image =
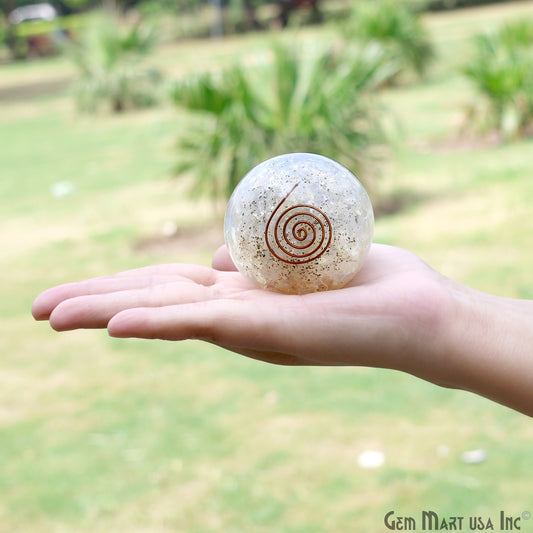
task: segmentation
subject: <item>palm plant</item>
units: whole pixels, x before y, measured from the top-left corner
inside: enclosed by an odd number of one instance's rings
[[[75,86],[78,106],[81,111],[95,112],[105,104],[114,112],[120,112],[128,108],[145,107],[153,104],[156,99],[156,88],[160,78],[158,72],[153,69],[142,66],[140,61],[152,48],[155,42],[153,32],[140,22],[132,25],[123,23],[111,16],[96,17],[87,29],[80,44],[74,44],[69,47],[70,54],[79,71],[79,77]]]
[[[197,193],[207,193],[216,199],[227,198],[248,170],[261,161],[278,154],[288,152],[315,152],[331,157],[358,171],[371,156],[374,149],[382,140],[377,109],[370,96],[371,91],[395,73],[390,64],[383,61],[383,50],[377,43],[363,47],[350,46],[341,53],[332,46],[320,46],[313,50],[306,49],[305,54],[293,48],[276,45],[272,48],[270,58],[254,68],[238,65],[223,72],[202,74],[178,83],[172,92],[175,104],[197,112],[196,128],[180,137],[178,144],[180,158],[177,171],[192,170],[195,176],[193,189]]]
[[[529,19],[524,19],[522,20],[518,20],[511,23],[506,23],[502,25],[498,32],[502,41],[508,48],[521,47],[529,47],[533,46],[533,20]]]
[[[483,95],[486,108],[477,114],[487,117],[488,126],[495,129],[506,139],[523,136],[533,124],[533,21],[521,21],[506,24],[497,30],[487,34],[476,36],[475,41],[475,52],[464,70],[465,74],[475,85],[479,92]]]
[[[349,18],[342,26],[344,36],[349,40],[378,41],[385,47],[391,60],[397,63],[399,73],[405,71],[411,71],[420,76],[424,75],[435,54],[429,36],[429,34],[417,13],[409,7],[408,3],[395,0],[376,0],[372,1],[355,2]]]

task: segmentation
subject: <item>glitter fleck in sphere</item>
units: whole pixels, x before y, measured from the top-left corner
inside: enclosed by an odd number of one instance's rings
[[[374,225],[373,211],[369,197],[361,184],[349,170],[331,159],[316,154],[294,153],[274,157],[253,168],[240,182],[229,200],[224,223],[225,241],[231,257],[239,271],[262,288],[290,294],[300,294],[341,288],[351,281],[363,265],[371,245]]]

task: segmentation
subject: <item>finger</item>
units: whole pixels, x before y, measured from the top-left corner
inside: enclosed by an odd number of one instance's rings
[[[216,274],[213,269],[196,265],[180,264],[170,264],[152,266],[126,271],[110,276],[93,278],[85,281],[70,283],[51,288],[40,294],[33,303],[31,312],[36,320],[47,320],[54,308],[63,301],[72,298],[85,295],[103,294],[132,289],[142,288],[177,280],[190,280],[201,285],[210,286],[216,282]]]
[[[127,290],[95,295],[87,295],[70,298],[60,303],[51,313],[49,318],[51,326],[58,331],[63,331],[81,328],[105,328],[112,317],[123,310],[141,307],[154,307],[195,302],[214,298],[215,289],[187,281],[155,285],[143,289]]]
[[[309,350],[313,344],[312,335],[305,336],[305,332],[291,326],[285,308],[274,307],[268,303],[263,305],[254,300],[217,299],[200,301],[195,303],[154,308],[139,308],[126,310],[115,315],[107,325],[110,336],[123,338],[130,337],[176,341],[188,339],[199,339],[219,345],[240,353],[253,353],[266,352],[287,354],[287,360],[307,349],[306,343],[309,338]]]
[[[190,324],[186,324],[182,319],[180,324],[180,317],[191,317],[189,309],[177,309],[172,320],[176,321],[170,324],[160,320],[163,313],[168,319],[168,308],[160,310],[136,308],[124,311],[114,316],[108,324],[108,331],[111,337],[125,338],[130,337],[153,339],[176,340],[182,340],[193,337],[197,338],[200,333],[205,336],[205,332],[197,330],[195,334],[190,328]],[[256,349],[248,349],[236,346],[218,343],[213,338],[212,342],[225,349],[256,360],[279,365],[292,366],[306,364],[301,358],[292,355]],[[205,316],[203,322],[205,327],[207,323]],[[157,322],[156,328],[152,322]]]
[[[217,249],[214,255],[212,263],[213,269],[221,271],[238,271],[234,263],[229,254],[225,245],[223,245]]]
[[[250,319],[242,320],[249,312],[242,310],[248,307],[245,302],[216,300],[208,302],[204,301],[191,304],[175,305],[156,308],[143,308],[129,309],[115,315],[108,323],[108,331],[111,336],[123,338],[130,337],[168,340],[175,341],[189,339],[196,339],[203,340],[217,344],[233,344],[242,346],[248,342],[246,338],[250,333],[250,329],[256,329],[250,323]]]
[[[125,271],[115,274],[114,278],[124,277],[167,276],[178,276],[189,279],[199,284],[209,286],[214,284],[217,278],[216,271],[209,267],[201,265],[178,263],[168,264],[153,265]]]
[[[134,289],[141,289],[152,285],[163,284],[171,281],[175,281],[175,277],[168,276],[122,277],[119,278],[113,276],[109,277],[95,278],[80,282],[70,283],[51,288],[40,294],[35,300],[32,306],[32,314],[36,320],[44,320],[48,319],[53,310],[63,301],[81,296],[105,294]]]

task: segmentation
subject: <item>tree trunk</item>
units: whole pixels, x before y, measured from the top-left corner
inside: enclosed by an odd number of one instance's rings
[[[250,30],[255,29],[260,29],[261,27],[256,17],[255,8],[253,4],[253,0],[242,0],[243,7],[245,19],[245,25],[246,29]]]
[[[219,37],[223,36],[224,32],[224,22],[222,2],[221,0],[211,0],[214,10],[214,17],[211,26],[211,37]]]

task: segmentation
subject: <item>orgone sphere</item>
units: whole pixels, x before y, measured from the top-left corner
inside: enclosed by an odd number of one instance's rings
[[[374,224],[373,211],[369,197],[358,179],[347,169],[331,159],[315,154],[293,153],[275,157],[265,161],[254,168],[242,179],[232,194],[227,207],[224,224],[225,240],[230,256],[241,274],[262,288],[290,294],[300,294],[341,288],[351,281],[362,266],[371,246]]]

